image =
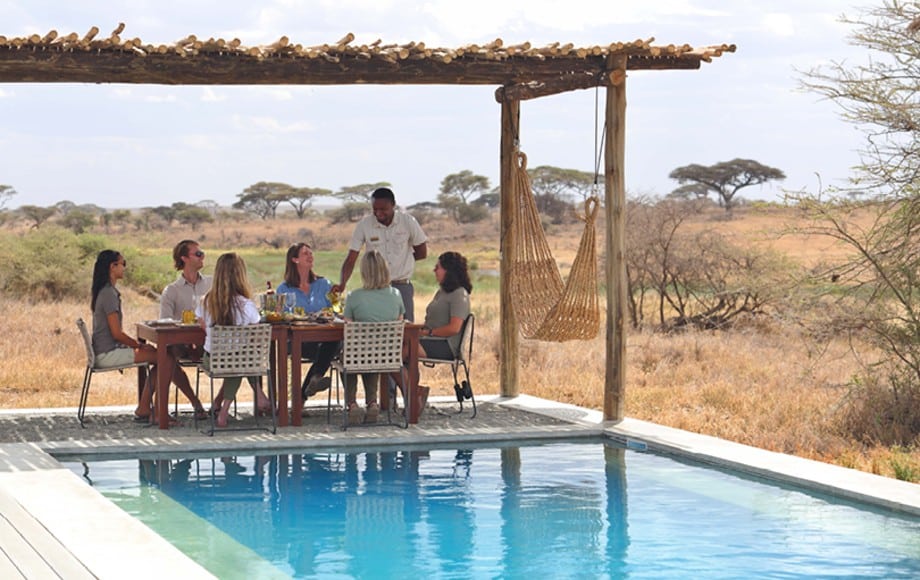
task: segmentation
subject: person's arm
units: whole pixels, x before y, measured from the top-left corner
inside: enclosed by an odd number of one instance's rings
[[[440,337],[448,337],[453,336],[459,333],[462,327],[463,319],[452,315],[448,324],[432,329],[428,329],[426,333],[427,336]]]
[[[168,285],[163,291],[161,295],[160,306],[160,318],[170,318],[177,319],[181,318],[181,312],[177,317],[176,312],[175,297],[171,291],[172,286]]]
[[[425,259],[427,256],[427,242],[424,242],[418,245],[413,246],[413,255],[415,260],[417,261]]]
[[[123,331],[116,311],[109,313],[106,318],[110,332],[113,338],[120,343],[134,349],[140,348],[140,343],[128,335]]]
[[[341,292],[345,290],[346,285],[352,273],[359,254],[358,251],[350,250],[342,266],[340,276],[340,283],[332,287],[333,290],[337,292]]]

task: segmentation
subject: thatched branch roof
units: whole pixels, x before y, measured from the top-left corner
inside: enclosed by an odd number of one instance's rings
[[[286,36],[269,45],[247,47],[238,39],[199,39],[193,34],[172,44],[149,44],[137,38],[121,38],[125,27],[121,23],[108,37],[97,38],[99,31],[95,26],[85,34],[59,35],[56,31],[19,38],[0,37],[0,82],[55,82],[177,84],[297,84],[322,85],[369,84],[444,84],[495,85],[544,84],[578,88],[612,84],[605,66],[610,55],[626,55],[628,70],[659,69],[694,69],[725,52],[735,52],[734,44],[693,48],[688,45],[652,45],[653,39],[611,43],[605,46],[577,47],[559,42],[536,48],[529,43],[506,45],[499,39],[484,45],[471,44],[456,48],[433,48],[421,42],[391,44],[378,40],[369,44],[356,44],[351,33],[334,43],[308,46],[292,43]]]

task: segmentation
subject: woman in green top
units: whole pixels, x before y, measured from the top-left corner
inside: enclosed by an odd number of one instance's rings
[[[403,320],[405,313],[405,309],[400,292],[390,285],[389,269],[383,256],[376,250],[365,251],[360,266],[363,287],[350,292],[345,303],[344,317],[346,322],[381,322]],[[377,393],[378,373],[362,374],[365,391],[366,412],[362,411],[356,402],[357,376],[349,375],[346,387],[346,403],[348,407],[349,424],[372,423],[377,421],[379,414],[379,405],[377,401]]]

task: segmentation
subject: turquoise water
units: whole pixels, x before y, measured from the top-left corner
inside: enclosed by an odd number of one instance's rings
[[[102,493],[222,578],[393,578],[859,578],[920,578],[920,521],[854,505],[655,454],[588,442],[513,447],[344,453],[336,452],[184,459],[99,461],[88,463],[86,477]],[[69,464],[76,473],[84,475],[82,464]]]

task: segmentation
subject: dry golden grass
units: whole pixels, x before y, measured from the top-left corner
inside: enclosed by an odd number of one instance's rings
[[[857,370],[843,343],[811,344],[795,330],[776,323],[757,322],[729,331],[664,335],[647,332],[630,332],[627,345],[626,415],[632,417],[892,477],[896,466],[920,474],[920,448],[900,449],[864,445],[846,437],[838,427],[837,411],[847,393],[846,382]],[[0,343],[7,356],[0,360],[0,388],[6,408],[76,406],[85,358],[73,320],[78,316],[89,318],[88,303],[39,304],[26,309],[22,304],[0,297],[0,309],[7,331]],[[595,340],[560,344],[522,340],[520,386],[523,393],[597,409],[602,407],[604,383],[604,331]],[[499,303],[497,293],[474,291],[473,302],[477,323],[472,382],[477,393],[499,393]],[[740,215],[730,222],[701,217],[698,225],[721,228],[753,243],[770,244],[806,262],[830,250],[810,239],[798,244],[767,234],[779,232],[792,212]],[[438,234],[429,252],[433,255],[452,247],[475,259],[481,271],[498,269],[495,222],[465,229],[445,223],[427,229]],[[134,375],[107,373],[94,377],[91,405],[132,404],[135,394]],[[295,235],[307,228],[336,248],[343,248],[351,226],[328,228],[321,224],[284,220],[274,225],[273,234]],[[564,271],[570,263],[581,232],[575,227],[550,231],[552,247]],[[135,321],[157,316],[154,302],[125,290],[125,328],[133,328]],[[448,369],[422,369],[422,382],[431,386],[433,395],[453,395]],[[268,230],[268,223],[254,222],[239,228],[242,243],[252,243]],[[213,225],[195,235],[214,245],[228,225]],[[164,249],[183,232],[166,232],[149,245],[161,244]],[[422,314],[430,296],[416,296],[417,311]]]

